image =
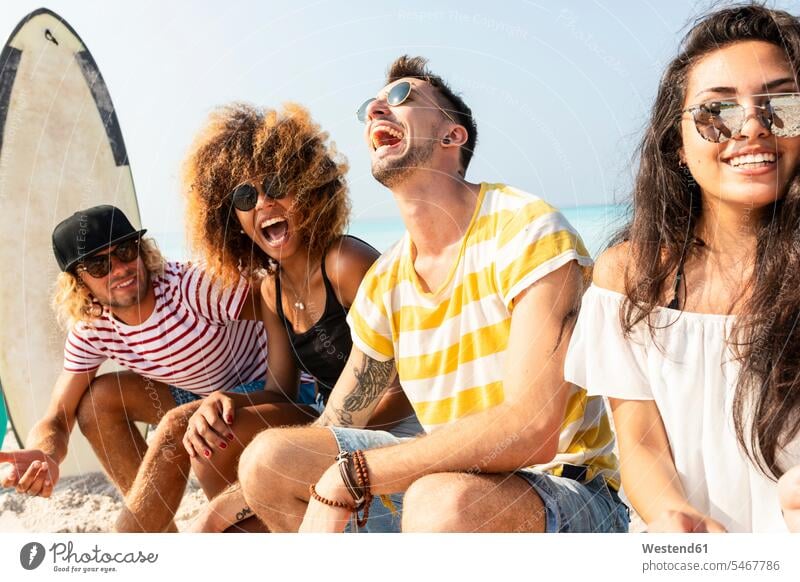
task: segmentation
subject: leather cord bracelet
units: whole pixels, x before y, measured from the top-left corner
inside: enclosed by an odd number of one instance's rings
[[[358,485],[354,473],[354,466],[351,453],[344,451],[336,456],[336,461],[339,468],[341,478],[346,488],[353,499],[356,510],[362,509],[365,503],[366,498],[364,494],[363,488]]]
[[[357,450],[353,452],[344,451],[340,452],[336,459],[342,481],[353,500],[353,505],[325,498],[317,493],[313,484],[309,486],[310,496],[321,503],[334,507],[347,509],[353,513],[358,527],[364,527],[368,521],[371,503],[374,497],[370,489],[370,483],[365,456],[363,450]],[[362,511],[361,517],[357,514]]]

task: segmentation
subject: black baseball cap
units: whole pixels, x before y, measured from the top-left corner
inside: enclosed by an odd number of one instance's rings
[[[59,223],[55,228],[52,234],[52,242],[54,254],[59,266],[62,271],[68,271],[82,260],[101,250],[133,238],[139,238],[145,233],[146,229],[136,230],[122,211],[112,205],[100,205],[76,212],[70,217]]]

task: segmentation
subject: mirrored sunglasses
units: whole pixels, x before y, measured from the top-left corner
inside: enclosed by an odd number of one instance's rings
[[[386,96],[386,101],[388,105],[394,107],[402,104],[410,97],[412,90],[412,84],[406,80],[395,84],[388,92]],[[369,98],[358,109],[356,114],[358,120],[362,123],[366,123],[367,119],[367,110],[369,106],[377,98]],[[432,101],[430,102],[445,115],[452,123],[457,123],[453,117],[436,103]]]
[[[764,104],[748,108],[732,100],[723,100],[713,101],[686,108],[681,113],[691,113],[697,131],[702,138],[712,143],[722,143],[739,136],[748,117],[747,110],[754,109],[757,120],[776,137],[800,137],[800,93],[785,93],[783,94],[773,94],[753,95],[752,98],[761,98],[765,100]]]

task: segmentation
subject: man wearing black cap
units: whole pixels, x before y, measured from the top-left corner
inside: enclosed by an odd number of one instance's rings
[[[189,263],[165,262],[151,240],[141,238],[145,230],[136,230],[120,210],[112,206],[98,206],[78,212],[55,227],[52,238],[54,254],[61,270],[55,300],[59,319],[69,327],[64,354],[64,368],[55,385],[48,410],[28,435],[28,449],[0,455],[0,463],[12,462],[13,468],[0,484],[31,495],[49,497],[59,477],[59,464],[66,456],[70,433],[76,420],[112,479],[125,496],[132,489],[147,446],[133,422],[158,423],[170,409],[190,413],[200,407],[201,399],[230,424],[235,407],[275,400],[275,395],[265,393],[266,359],[266,335],[259,317],[260,297],[244,278],[231,288],[225,288]],[[189,464],[180,441],[183,435],[159,431],[143,466],[154,473],[138,480],[161,487],[158,496],[172,495],[177,508],[184,486],[171,487],[171,482],[184,483]],[[96,376],[99,366],[109,358],[128,371]],[[170,413],[177,430],[185,429],[185,416]]]

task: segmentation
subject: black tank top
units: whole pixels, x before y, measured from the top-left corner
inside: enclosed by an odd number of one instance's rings
[[[276,273],[275,280],[277,313],[288,334],[295,362],[299,368],[316,378],[318,391],[325,403],[344,367],[352,347],[352,340],[346,320],[347,311],[338,300],[326,273],[325,266],[325,256],[322,256],[321,272],[326,292],[325,309],[319,320],[304,333],[296,333],[291,322],[286,317],[283,310],[280,278]]]

